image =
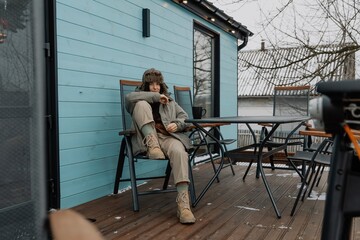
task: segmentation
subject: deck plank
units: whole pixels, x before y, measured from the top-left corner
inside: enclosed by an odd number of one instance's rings
[[[321,239],[321,226],[323,218],[325,201],[321,199],[314,200],[308,199],[298,204],[298,209],[292,218],[290,214],[298,190],[300,179],[296,174],[288,170],[276,170],[266,169],[265,172],[282,216],[281,220],[277,218],[262,180],[255,178],[255,165],[251,170],[245,181],[241,180],[247,166],[243,165],[234,165],[236,176],[232,175],[229,168],[223,169],[220,175],[220,183],[214,182],[210,189],[196,207],[193,209],[197,222],[192,225],[183,225],[179,223],[176,214],[176,192],[171,193],[141,196],[139,200],[140,206],[140,212],[132,212],[132,206],[131,191],[107,196],[72,208],[88,218],[97,219],[94,223],[106,239],[226,239],[230,240],[249,239]],[[197,192],[206,184],[212,172],[211,164],[201,164],[194,167],[194,175]],[[353,224],[352,239],[360,239],[360,221],[357,217]],[[162,180],[153,180],[139,187],[142,189],[155,188],[162,185]],[[319,186],[314,189],[317,193],[326,192],[327,173],[322,179]]]

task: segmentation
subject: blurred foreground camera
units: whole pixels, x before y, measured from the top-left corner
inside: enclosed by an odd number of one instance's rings
[[[320,124],[326,132],[331,133],[334,140],[332,151],[331,163],[328,182],[328,187],[326,197],[325,210],[322,229],[321,240],[329,240],[350,239],[351,237],[353,218],[360,216],[360,207],[359,203],[360,195],[360,148],[358,143],[358,139],[354,137],[353,131],[360,129],[360,80],[354,80],[352,81],[326,82],[317,84],[317,91],[322,94],[322,97],[315,99],[310,102],[310,115],[315,119],[314,123],[316,122]]]
[[[314,119],[315,128],[324,130],[329,133],[340,133],[342,130],[342,124],[346,123],[353,129],[360,129],[360,80],[353,80],[349,81],[329,82],[322,82],[317,85],[317,92],[322,93],[324,96],[310,100],[309,107],[310,114]]]

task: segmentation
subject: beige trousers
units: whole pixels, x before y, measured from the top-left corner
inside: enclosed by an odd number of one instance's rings
[[[188,154],[183,144],[177,138],[159,133],[157,133],[158,138],[160,146],[165,155],[169,158],[172,169],[175,185],[180,182],[189,182],[189,167],[188,163],[189,159]],[[132,116],[134,126],[136,130],[136,134],[133,138],[132,141],[134,149],[134,153],[140,152],[140,149],[146,149],[143,143],[143,136],[141,132],[141,128],[146,124],[150,124],[154,127],[154,123],[151,106],[148,102],[144,101],[139,101],[135,106]],[[154,130],[156,132],[155,127]]]

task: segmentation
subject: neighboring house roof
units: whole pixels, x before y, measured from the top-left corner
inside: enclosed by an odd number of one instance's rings
[[[253,33],[245,26],[238,22],[211,3],[205,0],[171,0],[180,5],[189,11],[190,11],[207,21],[215,25],[238,38],[239,39],[244,41],[247,43],[248,36],[253,36]]]
[[[241,51],[238,53],[239,61],[238,84],[238,97],[263,96],[272,96],[274,86],[288,86],[311,85],[313,94],[316,83],[323,81],[336,81],[348,79],[353,79],[355,76],[355,55],[345,58],[331,53],[347,45],[330,45],[318,46],[314,48],[318,51],[326,52],[331,54],[321,54],[299,61],[302,57],[310,55],[310,49],[303,47],[272,49],[265,49],[263,42],[261,50]],[[298,64],[291,64],[287,67],[277,69],[275,65],[280,66],[299,60]],[[253,65],[261,66],[255,68]],[[314,72],[318,73],[314,76]]]

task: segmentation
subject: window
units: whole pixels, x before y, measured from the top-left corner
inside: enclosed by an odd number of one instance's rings
[[[219,95],[220,91],[219,84],[219,36],[205,27],[196,22],[195,21],[194,28],[194,76],[193,91],[194,97],[193,106],[201,106],[206,108],[206,117],[215,116],[219,116]]]

